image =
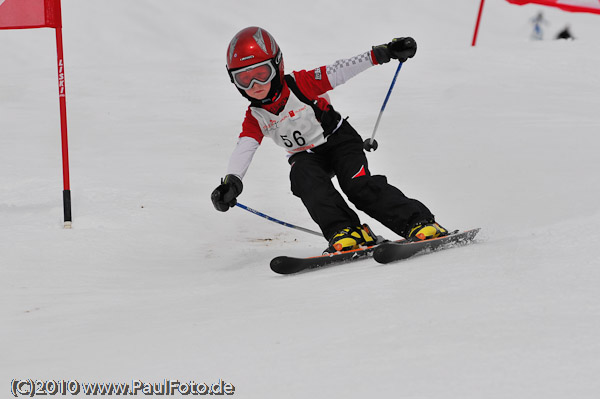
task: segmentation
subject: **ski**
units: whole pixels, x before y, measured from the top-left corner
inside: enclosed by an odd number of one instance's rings
[[[382,263],[387,263],[408,258],[418,254],[436,251],[466,244],[472,242],[480,229],[476,228],[471,230],[463,231],[455,231],[446,236],[429,240],[412,242],[404,240],[392,241],[385,241],[379,244],[354,250],[339,252],[334,254],[303,258],[286,256],[278,256],[271,260],[270,265],[272,271],[279,274],[292,274],[311,269],[319,268],[325,266],[342,264],[370,257],[374,257],[377,262]]]
[[[317,268],[329,265],[341,264],[373,256],[373,251],[382,243],[354,250],[339,252],[334,254],[303,258],[284,256],[278,256],[271,260],[270,265],[273,272],[280,274],[290,274],[297,273],[304,270]],[[386,241],[384,243],[399,243],[406,241],[404,240]]]
[[[376,261],[380,263],[388,263],[405,259],[417,255],[437,251],[471,243],[481,228],[476,228],[465,231],[455,231],[446,236],[423,241],[404,242],[398,243],[389,242],[378,245],[373,251],[373,256]]]

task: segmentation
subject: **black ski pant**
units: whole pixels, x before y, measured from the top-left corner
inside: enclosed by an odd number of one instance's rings
[[[417,200],[408,198],[398,189],[388,183],[386,177],[381,175],[371,175],[363,148],[362,138],[345,119],[339,129],[329,137],[326,143],[307,152],[295,153],[289,160],[291,167],[290,176],[292,193],[301,199],[313,220],[318,224],[324,236],[328,240],[345,227],[357,226],[361,224],[358,216],[349,206],[333,184],[332,177],[337,176],[340,188],[355,207],[381,223],[399,235],[406,237],[409,228],[417,222],[433,221],[434,217],[427,207]]]

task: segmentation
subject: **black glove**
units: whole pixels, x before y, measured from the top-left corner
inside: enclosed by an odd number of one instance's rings
[[[378,64],[388,63],[391,59],[396,59],[403,63],[409,58],[413,58],[417,50],[417,45],[415,40],[410,37],[405,37],[401,38],[395,38],[389,43],[371,47]]]
[[[243,189],[243,185],[241,180],[237,176],[229,174],[223,179],[221,179],[221,184],[211,193],[211,199],[216,210],[223,212],[227,211],[231,207],[235,206],[237,202],[236,198],[239,196]]]

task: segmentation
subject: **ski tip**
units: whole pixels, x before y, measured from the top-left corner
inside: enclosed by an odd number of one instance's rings
[[[427,240],[397,243],[392,242],[380,244],[374,251],[374,259],[379,263],[385,264],[408,258],[425,251],[436,251],[448,245],[455,246],[466,244],[472,241],[481,229],[479,228],[465,230],[457,230],[452,232],[448,235]]]
[[[478,234],[481,229],[481,228],[477,227],[479,228],[475,228],[467,230],[462,231],[462,233],[464,233],[467,240],[472,240]]]
[[[285,257],[283,256],[279,256],[274,258],[273,258],[270,263],[270,266],[271,270],[277,273],[281,273],[279,271],[279,269],[281,265],[284,261]]]
[[[290,268],[290,257],[286,256],[279,256],[272,259],[270,263],[270,267],[273,272],[280,274],[291,274],[299,271],[294,268]]]
[[[382,243],[375,249],[374,254],[374,259],[379,263],[386,264],[392,262],[397,259],[392,255],[389,249],[398,244],[392,243]],[[402,245],[401,243],[397,245]]]

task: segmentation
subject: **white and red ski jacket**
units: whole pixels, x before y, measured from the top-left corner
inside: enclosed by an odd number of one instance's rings
[[[312,107],[304,103],[292,92],[284,81],[284,86],[278,99],[272,103],[258,107],[249,106],[242,124],[242,131],[236,146],[230,158],[227,173],[243,178],[257,149],[265,136],[273,139],[276,144],[286,149],[289,156],[301,151],[307,151],[322,144],[326,141],[322,128],[316,117]],[[293,76],[300,91],[311,101],[317,100],[317,106],[325,111],[329,103],[329,99],[326,93],[377,63],[372,50],[351,58],[338,60],[332,64],[319,67],[311,71],[302,70],[293,72]]]

